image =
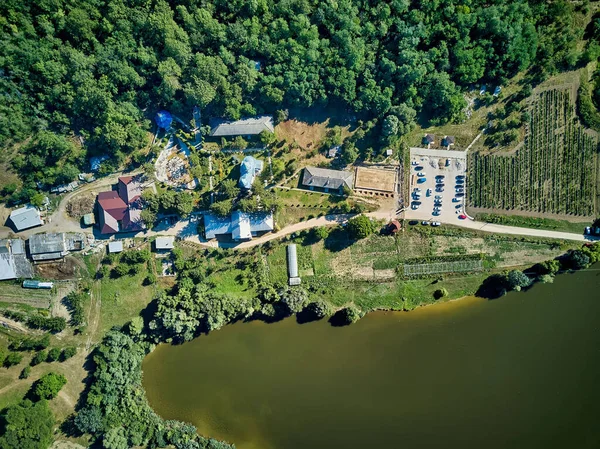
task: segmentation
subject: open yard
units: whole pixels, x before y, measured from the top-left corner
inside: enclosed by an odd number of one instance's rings
[[[364,190],[374,190],[383,192],[394,193],[396,189],[397,170],[384,169],[361,167],[357,167],[355,174],[355,189]]]

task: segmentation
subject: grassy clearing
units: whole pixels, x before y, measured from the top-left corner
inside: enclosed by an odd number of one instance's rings
[[[565,220],[560,220],[544,218],[531,217],[512,215],[487,214],[481,213],[476,215],[475,218],[480,221],[505,225],[539,229],[546,229],[550,230],[575,233],[579,234],[583,233],[585,226],[590,226],[592,223],[584,222],[573,222]]]

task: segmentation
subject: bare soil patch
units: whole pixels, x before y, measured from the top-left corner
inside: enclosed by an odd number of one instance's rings
[[[377,168],[357,167],[355,177],[355,188],[359,189],[376,190],[386,192],[395,192],[396,170],[382,169]]]
[[[316,148],[325,136],[327,125],[328,122],[310,124],[292,119],[281,123],[276,126],[275,131],[278,138],[289,143],[295,143],[305,150]]]
[[[93,212],[96,196],[93,192],[84,192],[80,195],[76,195],[66,204],[65,209],[68,215],[72,218],[79,219],[86,214]]]
[[[61,261],[36,265],[35,268],[39,276],[47,279],[62,280],[70,280],[76,278],[77,270],[79,266],[74,257],[68,256]]]

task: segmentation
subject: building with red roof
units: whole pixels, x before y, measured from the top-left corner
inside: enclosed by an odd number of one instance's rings
[[[141,192],[142,190],[139,178],[131,176],[118,178],[117,190],[102,192],[98,193],[98,221],[101,234],[109,234],[121,232],[137,232],[146,228],[141,219]]]

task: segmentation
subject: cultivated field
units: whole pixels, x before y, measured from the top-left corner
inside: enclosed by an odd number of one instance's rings
[[[468,201],[470,206],[506,210],[515,210],[576,216],[593,216],[596,211],[595,203],[597,178],[598,138],[593,132],[584,129],[577,119],[571,90],[564,88],[541,91],[533,99],[530,109],[531,117],[523,146],[514,153],[498,154],[470,153],[468,157],[469,168]]]

